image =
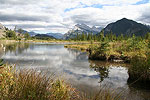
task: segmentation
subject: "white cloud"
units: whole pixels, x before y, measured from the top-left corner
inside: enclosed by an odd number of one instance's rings
[[[149,3],[134,5],[138,2],[142,0],[4,0],[0,0],[0,22],[5,25],[11,27],[17,25],[17,26],[28,30],[29,31],[37,31],[42,32],[40,31],[47,32],[60,32],[64,33],[66,32],[77,23],[85,23],[90,26],[94,25],[101,26],[105,26],[109,23],[115,21],[124,17],[138,21],[143,23],[150,24],[148,20],[148,17],[145,17],[150,15],[147,11],[147,9],[150,9],[150,3]],[[93,5],[98,5],[98,7],[93,7]]]

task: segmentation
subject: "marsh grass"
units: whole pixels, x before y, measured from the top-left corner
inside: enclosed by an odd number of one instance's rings
[[[75,91],[75,89],[68,85],[63,81],[59,79],[52,79],[52,78],[42,74],[43,73],[37,73],[36,71],[32,70],[22,70],[18,72],[16,72],[12,66],[9,66],[9,68],[6,64],[6,66],[1,67],[0,72],[0,100],[69,100],[72,98],[78,98],[78,96]]]
[[[87,95],[80,95],[82,94],[70,85],[66,84],[62,79],[54,79],[54,77],[45,75],[42,73],[38,73],[37,71],[33,70],[22,70],[18,72],[16,72],[16,70],[13,66],[7,65],[3,65],[0,69],[0,100],[120,100],[120,97],[113,93],[115,92],[107,88],[103,87],[103,89],[100,89],[100,90],[96,95],[89,98]]]
[[[106,86],[103,86],[99,91],[92,99],[93,100],[125,100],[125,98],[123,97],[121,93],[116,93],[115,90],[111,89]]]
[[[150,53],[147,53],[146,55],[146,59],[145,57],[142,57],[138,55],[133,57],[131,61],[131,66],[130,66],[128,71],[129,75],[129,78],[132,80],[136,80],[144,82],[150,82]]]

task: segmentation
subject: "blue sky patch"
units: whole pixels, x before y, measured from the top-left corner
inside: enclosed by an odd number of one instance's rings
[[[137,5],[149,3],[150,0],[142,0],[138,2],[134,5]]]
[[[104,6],[99,4],[94,4],[90,6],[86,5],[87,4],[80,3],[81,6],[79,6],[72,8],[68,8],[63,11],[66,12],[79,8],[86,8],[90,7],[97,8],[102,8]]]

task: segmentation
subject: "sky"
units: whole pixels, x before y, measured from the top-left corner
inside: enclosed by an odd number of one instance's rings
[[[112,22],[114,22],[122,18],[126,18],[134,20],[141,23],[150,25],[150,0],[0,0],[0,23],[4,25],[9,28],[13,29],[15,27],[24,29],[28,31],[32,31],[40,33],[50,33],[48,32],[57,33],[65,33],[72,28],[73,28],[74,25],[83,23],[88,25],[89,26],[95,26],[104,27],[108,24]]]

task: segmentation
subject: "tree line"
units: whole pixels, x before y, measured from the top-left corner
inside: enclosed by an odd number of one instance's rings
[[[29,33],[26,32],[25,34],[24,32],[21,28],[17,30],[16,31],[16,27],[14,30],[9,29],[5,27],[5,33],[4,37],[7,39],[16,40],[23,40],[21,39],[27,40],[31,38],[29,34]]]
[[[104,41],[109,41],[107,42],[116,41],[128,40],[129,38],[136,37],[137,40],[141,40],[146,39],[150,40],[150,33],[148,33],[143,36],[135,36],[134,34],[130,35],[123,35],[123,34],[116,36],[118,35],[111,33],[113,32],[104,35],[104,31],[102,31],[98,34],[88,33],[81,33],[83,34],[76,33],[76,35],[73,39],[72,37],[71,40],[80,41],[103,41],[104,38]]]

